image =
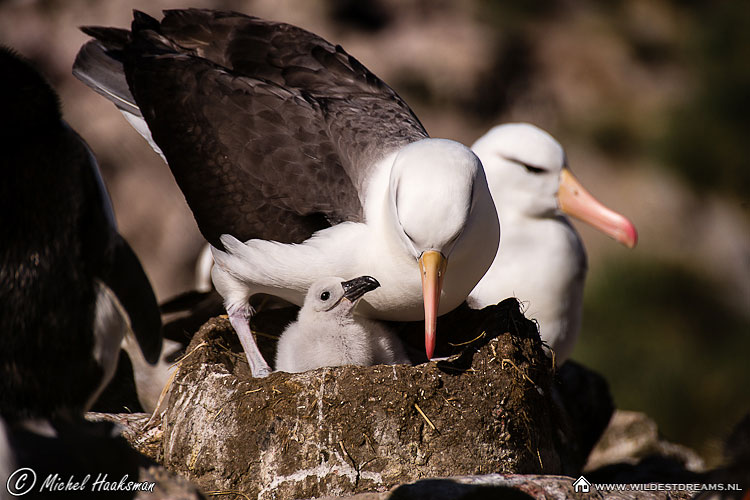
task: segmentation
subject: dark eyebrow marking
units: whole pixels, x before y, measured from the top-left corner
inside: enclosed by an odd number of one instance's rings
[[[518,164],[522,166],[531,173],[535,174],[539,174],[546,173],[548,170],[544,168],[532,165],[524,162],[512,157],[501,155],[501,157],[511,162]]]

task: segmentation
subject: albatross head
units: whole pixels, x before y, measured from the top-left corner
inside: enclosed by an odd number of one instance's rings
[[[484,172],[480,161],[470,149],[456,142],[443,139],[426,139],[410,144],[401,149],[395,158],[390,177],[390,189],[391,205],[396,221],[397,230],[405,247],[418,262],[421,275],[425,317],[425,344],[427,356],[431,358],[434,351],[436,324],[444,277],[452,254],[465,238],[473,218],[482,216],[479,212],[486,208],[476,209],[477,199],[488,198],[484,193],[488,193]],[[493,255],[497,248],[497,239],[489,238],[484,244],[489,247],[494,244]],[[497,225],[493,208],[491,215]],[[469,286],[468,293],[475,283]],[[483,270],[476,279],[480,279]]]
[[[361,297],[368,292],[377,288],[381,285],[375,278],[368,276],[362,276],[346,281],[337,277],[322,278],[313,283],[307,293],[301,314],[308,315],[327,313],[337,317],[343,317],[349,315]]]
[[[561,145],[548,133],[532,125],[523,123],[499,125],[492,129],[471,147],[482,160],[499,215],[512,211],[529,218],[555,217],[561,211],[588,223],[628,247],[633,248],[637,241],[637,234],[634,226],[628,219],[606,207],[591,195],[572,174],[567,165],[567,158]]]

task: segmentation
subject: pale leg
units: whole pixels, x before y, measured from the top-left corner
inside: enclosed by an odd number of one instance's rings
[[[255,341],[249,325],[249,319],[251,315],[249,309],[249,305],[240,305],[232,304],[227,309],[229,319],[239,338],[242,345],[251,370],[252,376],[256,378],[263,378],[267,376],[271,373],[271,369],[263,357]]]

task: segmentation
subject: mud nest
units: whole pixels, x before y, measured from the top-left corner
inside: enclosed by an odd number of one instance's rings
[[[562,472],[565,454],[561,412],[550,397],[554,376],[552,362],[544,353],[535,324],[524,317],[515,298],[480,311],[462,310],[443,320],[438,331],[454,343],[441,348],[456,353],[446,360],[416,365],[326,368],[300,374],[274,373],[263,379],[252,378],[239,342],[227,319],[213,318],[197,332],[178,368],[167,399],[160,413],[161,440],[146,451],[169,469],[182,473],[208,492],[240,492],[252,498],[301,498],[386,490],[394,485],[430,477],[495,473],[554,474]],[[273,345],[268,336],[258,336],[267,359],[273,359]],[[400,334],[409,338],[411,329],[421,333],[421,328],[404,326]]]

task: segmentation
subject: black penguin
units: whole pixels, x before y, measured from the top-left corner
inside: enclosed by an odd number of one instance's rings
[[[160,313],[152,288],[135,254],[116,230],[111,204],[92,153],[82,138],[63,121],[58,97],[41,75],[28,63],[8,49],[0,48],[0,94],[5,124],[0,139],[0,413],[7,423],[27,419],[66,419],[79,417],[92,403],[115,369],[121,341],[128,326],[132,329],[147,360],[153,364],[158,359],[162,344]]]

